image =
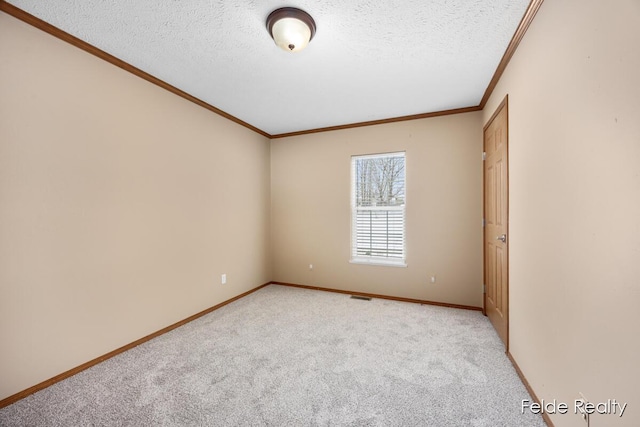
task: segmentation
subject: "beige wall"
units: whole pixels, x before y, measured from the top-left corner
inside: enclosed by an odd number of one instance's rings
[[[481,201],[482,179],[482,137],[481,112],[456,115],[271,140],[271,147],[273,279],[277,281],[474,306],[482,306],[482,205]],[[406,151],[406,228],[407,268],[350,264],[350,160],[352,155],[387,152]],[[428,279],[434,273],[438,279],[434,285]],[[313,263],[314,269],[310,271],[308,265]]]
[[[624,417],[593,416],[591,427],[640,424],[638,367],[640,311],[640,115],[638,2],[625,0],[616,3],[548,0],[541,8],[483,113],[474,113],[273,140],[268,140],[0,13],[0,322],[0,399],[272,279],[280,281],[477,306],[481,306],[481,129],[502,99],[509,93],[510,135],[510,252],[511,352],[540,398],[572,402],[580,390],[594,403],[612,398],[630,403]],[[349,156],[399,150],[407,151],[407,268],[349,265]],[[576,415],[552,415],[556,426],[584,426]],[[229,284],[219,285],[221,273],[228,273]],[[433,273],[438,283],[427,283]]]
[[[269,140],[180,98],[0,12],[0,277],[0,395],[1,399],[271,280],[268,250],[270,213]],[[228,285],[220,285],[220,274],[228,274]]]
[[[539,397],[574,403],[580,391],[591,401],[600,402],[610,398],[628,402],[629,406],[623,417],[599,415],[591,418],[591,426],[640,426],[640,338],[640,99],[640,3],[632,0],[610,2],[573,0],[544,2],[484,111],[485,123],[505,95],[509,93],[510,139],[510,251],[511,352]],[[556,415],[551,417],[556,426],[587,426],[577,415]]]

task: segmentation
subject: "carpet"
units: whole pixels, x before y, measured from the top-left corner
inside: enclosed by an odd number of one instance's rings
[[[502,344],[488,320],[480,312],[378,299],[367,301],[351,299],[349,295],[270,285],[245,297],[0,410],[0,426],[354,426],[545,426],[542,418],[529,412],[521,414],[521,401],[530,397],[505,354]]]

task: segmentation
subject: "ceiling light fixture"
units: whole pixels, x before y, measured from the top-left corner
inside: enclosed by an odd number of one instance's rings
[[[299,9],[291,7],[284,7],[273,11],[268,17],[266,23],[268,31],[278,46],[284,50],[292,52],[297,52],[305,48],[313,37],[316,30],[316,26],[312,17],[307,13]]]

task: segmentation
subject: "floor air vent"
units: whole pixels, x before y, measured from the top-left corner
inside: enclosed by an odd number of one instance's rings
[[[363,300],[367,301],[371,301],[372,298],[368,297],[361,296],[355,295],[351,295],[351,299]]]

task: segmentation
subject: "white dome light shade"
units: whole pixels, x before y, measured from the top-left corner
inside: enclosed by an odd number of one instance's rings
[[[313,37],[315,33],[315,23],[309,14],[301,10],[293,8],[281,8],[272,12],[267,19],[267,27],[272,37],[277,45],[284,50],[292,52],[297,52],[305,48]]]
[[[303,49],[308,45],[311,36],[311,32],[308,26],[303,22],[294,18],[283,18],[274,23],[272,30],[272,36],[277,45],[283,49],[295,52]]]

